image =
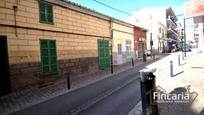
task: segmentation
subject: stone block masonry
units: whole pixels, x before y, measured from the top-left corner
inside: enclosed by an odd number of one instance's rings
[[[38,0],[20,0],[20,1],[16,3],[12,0],[7,0],[9,1],[5,1],[5,3],[1,3],[4,5],[0,8],[0,13],[1,17],[0,24],[9,25],[14,25],[14,13],[13,6],[16,5],[17,7],[16,16],[17,26],[28,27],[57,31],[67,32],[84,34],[91,35],[104,36],[108,37],[110,36],[109,25],[110,27],[109,21],[100,19],[99,18],[88,15],[83,14],[75,11],[70,10],[66,8],[58,6],[53,4],[53,17],[54,23],[52,24],[48,24],[40,23],[39,20],[39,7]],[[28,31],[32,33],[33,33],[33,30]]]
[[[98,37],[93,37],[78,35],[59,33],[51,33],[38,30],[34,30],[33,33],[28,31],[33,31],[29,29],[24,29],[24,32],[18,34],[17,38],[14,33],[10,33],[5,31],[1,31],[1,35],[6,35],[8,40],[8,48],[10,68],[11,78],[12,90],[15,91],[21,90],[41,85],[44,83],[55,82],[65,78],[67,72],[73,75],[96,72],[98,69],[98,48],[97,43]],[[40,39],[56,40],[56,44],[58,64],[58,70],[59,68],[58,74],[51,75],[47,76],[43,75],[41,67],[40,43]],[[13,30],[13,27],[7,27],[1,26],[2,30],[6,30],[5,28],[11,28],[7,30]],[[18,31],[22,29],[17,28]],[[36,36],[35,33],[39,33]]]
[[[0,2],[0,36],[7,36],[8,46],[8,55],[9,59],[11,84],[12,92],[37,87],[48,84],[57,82],[66,77],[66,73],[69,72],[72,77],[78,74],[88,73],[92,73],[98,71],[98,48],[97,39],[103,39],[110,40],[110,24],[109,20],[102,19],[92,15],[83,13],[55,4],[51,2],[53,0],[45,0],[53,6],[53,24],[47,24],[39,22],[39,7],[38,0],[4,0]],[[52,40],[56,41],[57,60],[58,66],[58,71],[56,74],[48,75],[43,75],[41,66],[40,41],[41,39]],[[14,10],[13,8],[14,5],[17,6],[16,17],[16,25],[15,22]],[[82,10],[87,10],[84,12],[89,12],[96,13],[82,8]],[[72,3],[67,3],[68,6]],[[75,7],[80,7],[78,6],[72,6]]]

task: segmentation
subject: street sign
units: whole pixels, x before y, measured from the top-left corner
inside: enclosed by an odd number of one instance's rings
[[[204,0],[191,0],[193,1],[186,2],[185,5],[185,16],[188,17],[194,17],[204,15]]]

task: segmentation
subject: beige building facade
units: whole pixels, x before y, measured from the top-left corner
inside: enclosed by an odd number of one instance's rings
[[[113,64],[116,65],[117,65],[129,62],[133,59],[135,58],[134,51],[134,33],[133,35],[134,30],[134,26],[130,24],[117,20],[114,20],[112,25],[113,31]]]
[[[9,68],[7,72],[3,74],[5,78],[1,79],[1,84],[6,82],[3,87],[9,88],[3,90],[1,95],[11,92],[27,89],[33,87],[39,87],[45,85],[53,84],[58,81],[65,78],[68,72],[72,77],[72,75],[95,72],[103,65],[102,69],[105,69],[109,67],[109,62],[105,63],[102,59],[110,59],[107,57],[100,57],[104,52],[99,53],[99,49],[103,49],[106,45],[106,53],[110,54],[109,48],[110,34],[110,18],[102,14],[93,11],[70,2],[66,2],[58,0],[0,0],[0,42],[3,41],[4,45],[8,48],[6,52],[8,53],[8,62]],[[104,47],[99,45],[104,43]],[[6,64],[1,66],[6,68]],[[128,40],[132,38],[124,38]],[[4,59],[6,61],[6,55]]]
[[[158,22],[157,25],[158,29],[157,27],[157,35],[158,39],[156,41],[158,42],[155,42],[155,46],[157,46],[157,49],[156,47],[157,51],[154,52],[159,53],[165,53],[166,48],[167,44],[167,28],[162,24]]]

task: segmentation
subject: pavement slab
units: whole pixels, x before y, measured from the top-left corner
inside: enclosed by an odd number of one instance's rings
[[[187,106],[184,105],[186,104],[171,103],[164,106],[163,104],[158,104],[158,110],[160,115],[203,115],[204,113],[204,86],[203,88],[204,80],[204,73],[203,75],[204,67],[204,63],[203,59],[204,57],[204,53],[198,53],[195,51],[191,51],[193,52],[187,52],[187,56],[186,56],[183,61],[181,58],[181,64],[179,67],[178,62],[178,55],[182,55],[182,53],[181,52],[173,53],[170,55],[156,62],[149,65],[147,66],[151,68],[155,68],[158,70],[153,74],[156,75],[156,86],[159,86],[166,90],[166,93],[170,93],[176,89],[186,88],[189,87],[189,90],[192,96],[192,97],[196,97],[195,100]],[[174,63],[174,75],[176,76],[170,77],[170,66],[169,61],[173,61]],[[198,95],[196,98],[197,93]]]

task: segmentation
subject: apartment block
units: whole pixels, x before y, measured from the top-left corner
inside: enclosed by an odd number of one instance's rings
[[[168,47],[168,51],[170,52],[175,46],[177,49],[180,43],[179,36],[179,34],[176,29],[177,29],[177,25],[176,23],[178,19],[177,18],[175,14],[171,8],[167,8],[166,10],[167,26],[168,30],[167,33],[168,43],[167,41]]]

